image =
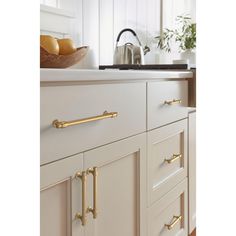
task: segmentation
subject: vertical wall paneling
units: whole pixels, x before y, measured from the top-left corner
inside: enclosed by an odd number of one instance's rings
[[[195,12],[196,8],[196,0],[191,0],[190,3],[190,13],[194,23],[195,21],[196,23],[196,10]]]
[[[76,33],[75,29],[75,24],[78,24],[75,21],[77,15],[75,11],[76,7],[75,8],[74,1],[76,0],[69,0],[68,2],[70,5],[70,10],[65,8],[61,8],[59,4],[59,0],[44,0],[42,1],[41,1],[40,10],[40,28],[41,34],[49,34],[55,37],[60,38],[70,37],[71,38],[76,39],[75,35]],[[80,1],[82,0],[77,0]]]
[[[51,14],[46,12],[41,12],[40,19],[41,17],[40,24],[40,29],[43,31],[45,31],[63,35],[70,35],[71,33],[71,20],[68,18],[63,16]]]
[[[174,21],[173,22],[174,8],[174,2],[175,0],[167,0],[163,0],[163,6],[162,23],[163,29],[167,28],[169,29],[173,29],[173,25]],[[164,51],[160,51],[160,59],[161,63],[172,63],[172,57],[173,51],[172,53],[168,53]],[[177,1],[179,1],[180,0],[176,0]],[[174,58],[177,59],[179,58]]]
[[[83,23],[82,25],[83,19],[83,12],[82,8],[83,8],[82,0],[73,0],[74,7],[73,11],[74,10],[77,17],[75,18],[73,23],[72,26],[72,37],[77,47],[81,46],[83,43],[82,34],[83,36]]]
[[[160,11],[160,0],[147,0],[147,29],[148,39],[151,43],[153,40],[153,36],[155,36],[160,30],[160,21],[159,16],[160,18],[160,12],[157,11],[158,10]]]
[[[162,18],[161,10],[162,4],[162,0],[158,0],[157,0],[156,7],[156,23],[157,21],[156,29],[154,33],[154,37],[160,34],[161,32],[162,21],[161,16]],[[153,38],[153,42],[154,42],[152,46],[152,48],[155,60],[154,58],[154,62],[157,63],[161,63],[160,58],[161,60],[160,55],[160,53],[158,49],[157,50],[157,46],[155,38]],[[164,1],[166,0],[163,0]]]
[[[136,30],[142,43],[145,45],[147,44],[146,32],[147,30],[147,5],[146,1],[141,0],[137,0],[137,18],[136,16],[137,21],[136,26],[137,24]]]
[[[74,25],[73,23],[74,28],[73,33],[73,39],[77,47],[84,46],[82,45],[87,45],[84,41],[84,26],[83,21],[84,17],[83,6],[83,0],[73,0],[75,1],[75,5],[76,17]],[[92,66],[90,65],[86,65],[90,62],[88,62],[86,57],[80,61],[80,62],[73,66],[71,67],[77,69],[82,69],[89,68]]]
[[[146,8],[147,16],[147,32],[146,30],[147,43],[151,50],[151,53],[148,53],[146,56],[146,63],[151,64],[157,63],[158,61],[158,54],[156,44],[154,37],[158,35],[160,32],[160,8],[161,4],[160,0],[147,0],[147,10]]]
[[[126,8],[127,0],[114,0],[114,40],[115,42],[118,35],[118,34],[122,29],[126,28]],[[126,38],[127,34],[124,34],[120,40],[119,44],[121,45],[125,43],[126,42]]]
[[[99,37],[100,45],[100,64],[112,64],[113,60],[114,40],[113,30],[114,20],[113,16],[114,16],[113,10],[114,10],[113,0],[100,0],[100,39]]]
[[[57,37],[71,37],[75,42],[76,46],[88,45],[90,48],[88,55],[74,68],[98,68],[98,64],[113,64],[113,57],[116,40],[119,32],[123,29],[128,27],[134,29],[137,33],[143,45],[147,45],[152,49],[145,57],[146,64],[163,63],[172,63],[172,59],[179,59],[180,55],[177,46],[173,44],[173,52],[169,54],[159,50],[156,43],[155,36],[159,35],[163,28],[175,28],[175,16],[189,12],[194,21],[196,16],[195,12],[196,4],[196,0],[40,0],[40,2],[45,7],[41,9],[41,33],[53,35]],[[138,43],[128,31],[121,38],[119,45],[122,45],[127,42]],[[161,2],[163,5],[163,13],[161,16]]]
[[[84,44],[89,46],[90,48],[89,52],[84,60],[84,64],[85,68],[97,68],[99,64],[99,13],[100,9],[99,4],[100,0],[83,0],[83,42]]]
[[[195,12],[195,8],[194,4],[195,0],[163,0],[163,28],[175,29],[179,26],[176,22],[176,17],[180,15],[186,14],[190,14],[191,17],[195,17],[192,12]],[[180,56],[178,44],[174,42],[172,42],[171,47],[172,52],[170,53],[162,53],[162,61],[165,63],[172,63],[173,58],[174,59],[180,59]]]
[[[52,6],[53,7],[57,7],[57,0],[44,0],[45,5]]]
[[[58,2],[58,6],[63,9],[71,11],[74,10],[75,6],[75,4],[79,1],[75,0],[57,0]]]
[[[134,29],[132,30],[137,31],[137,0],[127,0],[126,7],[126,27],[129,28]],[[136,44],[138,43],[136,39],[134,38],[132,34],[128,33],[127,34],[126,39],[130,42]]]
[[[126,25],[128,28],[132,28],[132,29],[136,30],[137,26],[137,0],[127,0],[126,9],[126,15],[127,13],[126,20]]]
[[[40,30],[40,34],[43,35],[50,35],[57,38],[63,38],[66,36],[64,34],[50,31],[42,30]],[[69,35],[68,36],[69,38]]]

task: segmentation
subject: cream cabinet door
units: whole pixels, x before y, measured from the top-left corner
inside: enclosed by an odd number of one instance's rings
[[[97,194],[94,196],[93,181],[93,176],[87,176],[87,188],[88,206],[93,206],[94,197],[97,199],[97,217],[95,220],[90,212],[87,216],[87,223],[85,227],[85,236],[147,236],[146,221],[146,161],[145,138],[145,134],[141,134],[136,136],[101,147],[84,153],[84,168],[87,169],[93,167],[97,167],[98,172],[97,179]]]
[[[81,186],[81,180],[76,178],[75,177],[78,172],[82,171],[83,167],[83,155],[81,154],[53,163],[45,165],[40,168],[41,181],[40,185],[41,189],[40,194],[40,236],[80,236],[84,235],[84,229],[79,221],[75,217],[76,213],[81,213]]]
[[[189,114],[189,234],[195,229],[196,225],[196,112],[194,112]]]

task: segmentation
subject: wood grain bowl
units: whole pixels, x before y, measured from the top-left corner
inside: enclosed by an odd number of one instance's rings
[[[89,49],[89,47],[88,46],[78,47],[77,49],[74,53],[67,55],[57,55],[48,53],[44,48],[40,47],[40,68],[67,68],[79,62],[83,58],[84,58],[87,53]]]

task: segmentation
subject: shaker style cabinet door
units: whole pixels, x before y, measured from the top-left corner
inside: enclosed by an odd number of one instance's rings
[[[108,145],[89,151],[84,153],[84,168],[88,170],[90,169],[93,174],[87,176],[87,203],[91,208],[93,212],[87,214],[87,222],[85,227],[85,236],[147,236],[146,221],[146,161],[145,138],[145,134],[141,134],[136,136]],[[96,168],[97,175],[94,176],[93,168]]]
[[[83,229],[81,222],[74,217],[77,213],[81,213],[82,208],[81,207],[82,201],[81,197],[82,189],[81,179],[76,177],[76,174],[82,170],[83,159],[83,155],[81,154],[53,163],[45,165],[40,168],[41,179],[40,188],[41,186],[40,197],[40,236],[83,236]]]
[[[195,229],[196,225],[196,112],[194,112],[189,114],[189,234]]]

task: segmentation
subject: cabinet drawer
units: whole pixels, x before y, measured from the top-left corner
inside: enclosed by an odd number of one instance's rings
[[[146,103],[146,88],[145,83],[139,83],[135,84],[114,84],[92,85],[67,86],[47,87],[41,87],[41,164],[47,163],[111,142],[145,131],[146,121],[145,109]],[[109,118],[80,124],[64,128],[56,128],[52,126],[52,122],[56,119],[60,121],[70,121],[102,115],[104,111],[111,112],[117,112],[118,116],[114,118]]]
[[[149,172],[148,175],[149,201],[149,205],[156,201],[173,188],[177,184],[183,179],[187,176],[187,118],[169,125],[156,129],[152,131],[148,132],[148,168]]]
[[[147,125],[149,130],[187,117],[188,115],[187,107],[188,105],[188,92],[187,81],[163,81],[159,82],[152,82],[148,83],[148,123]]]
[[[187,189],[187,179],[179,184],[156,203],[148,210],[148,236],[188,236],[187,224],[188,220]]]

